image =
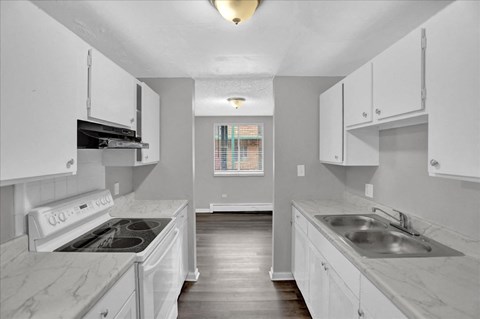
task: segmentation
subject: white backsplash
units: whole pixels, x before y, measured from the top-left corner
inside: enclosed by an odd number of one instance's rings
[[[52,178],[21,184],[15,185],[16,236],[26,233],[26,214],[33,208],[44,204],[98,189],[105,189],[105,168],[102,163],[102,152],[99,150],[79,150],[77,158],[78,162],[77,171],[76,175]]]

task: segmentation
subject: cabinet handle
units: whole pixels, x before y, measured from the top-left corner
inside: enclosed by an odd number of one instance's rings
[[[367,117],[367,113],[365,112],[363,112],[362,115],[365,119]]]
[[[106,318],[107,317],[109,312],[108,308],[106,309],[99,314],[104,318]]]
[[[338,155],[333,156],[336,158],[334,159],[338,159]]]
[[[131,118],[130,121],[132,123],[135,121],[134,118]]]
[[[359,318],[363,318],[364,316],[364,311],[362,309],[358,309],[357,313],[358,313]]]
[[[71,167],[75,162],[75,161],[73,158],[71,159],[68,161],[67,160],[66,166],[67,168],[71,168]]]
[[[439,162],[434,159],[431,159],[430,161],[430,165],[433,167],[435,167],[439,165]]]
[[[377,108],[375,111],[376,114],[379,115],[381,114],[381,110]]]

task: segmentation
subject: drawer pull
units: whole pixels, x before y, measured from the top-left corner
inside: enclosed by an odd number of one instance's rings
[[[106,318],[107,317],[109,312],[108,308],[106,309],[99,314],[104,318]]]
[[[364,318],[364,311],[362,309],[358,309],[358,314],[359,318]]]

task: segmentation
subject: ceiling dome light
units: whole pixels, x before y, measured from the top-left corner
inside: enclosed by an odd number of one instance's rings
[[[237,109],[243,105],[246,100],[245,98],[237,97],[230,97],[232,98],[228,98],[227,101],[230,102],[231,105]]]
[[[232,22],[237,25],[249,19],[253,15],[260,4],[261,0],[210,0],[211,3],[219,12],[225,19]]]

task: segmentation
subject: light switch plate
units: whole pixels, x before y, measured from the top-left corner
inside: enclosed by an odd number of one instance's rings
[[[119,182],[115,182],[117,183],[114,183],[114,195],[118,195],[119,193]]]
[[[297,176],[300,177],[304,177],[305,175],[305,165],[297,165]]]
[[[229,196],[226,194],[222,194],[221,196],[222,198],[226,198]]]
[[[365,184],[365,196],[371,198],[373,198],[373,184]]]

